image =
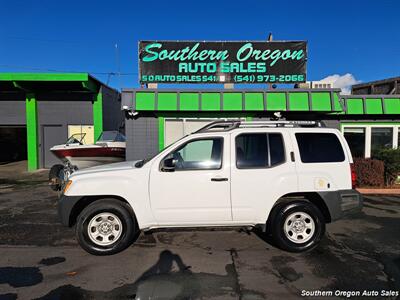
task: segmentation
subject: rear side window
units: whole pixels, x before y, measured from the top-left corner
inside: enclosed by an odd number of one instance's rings
[[[340,162],[344,161],[345,157],[342,146],[336,135],[332,133],[297,133],[295,134],[299,149],[302,163],[313,163],[336,162]]]
[[[242,134],[236,137],[236,165],[238,169],[255,168],[266,168],[274,166],[285,161],[285,154],[283,138],[281,134],[269,133],[271,134],[259,133],[252,133],[250,134]]]

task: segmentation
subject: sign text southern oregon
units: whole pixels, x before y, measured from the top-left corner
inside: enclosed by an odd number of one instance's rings
[[[250,41],[238,42],[206,42],[184,41],[140,41],[139,46],[139,73],[141,83],[297,83],[306,81],[307,43],[303,41],[290,41],[254,42]]]

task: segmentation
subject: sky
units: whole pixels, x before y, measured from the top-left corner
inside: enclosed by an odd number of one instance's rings
[[[400,1],[395,0],[275,1],[266,0],[228,1],[207,0],[199,1],[160,1],[156,0],[138,1],[84,1],[70,0],[66,1],[32,0],[19,1],[0,0],[0,72],[87,72],[116,89],[139,87],[138,76],[138,40],[265,40],[271,31],[275,40],[306,40],[308,44],[307,76],[309,80],[326,79],[345,89],[351,84],[400,76],[400,25],[399,21]],[[109,75],[120,72],[121,76]]]

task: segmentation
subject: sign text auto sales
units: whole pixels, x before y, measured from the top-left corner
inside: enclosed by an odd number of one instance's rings
[[[139,46],[140,83],[291,83],[306,82],[307,43],[303,41],[289,42],[274,41],[270,42],[253,42],[249,41],[241,42],[204,42],[182,41],[140,41]]]

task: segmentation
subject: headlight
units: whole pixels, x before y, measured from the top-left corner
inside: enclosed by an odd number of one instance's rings
[[[72,180],[68,180],[69,181],[65,184],[64,188],[63,193],[64,195],[68,190],[70,187],[72,183]]]

